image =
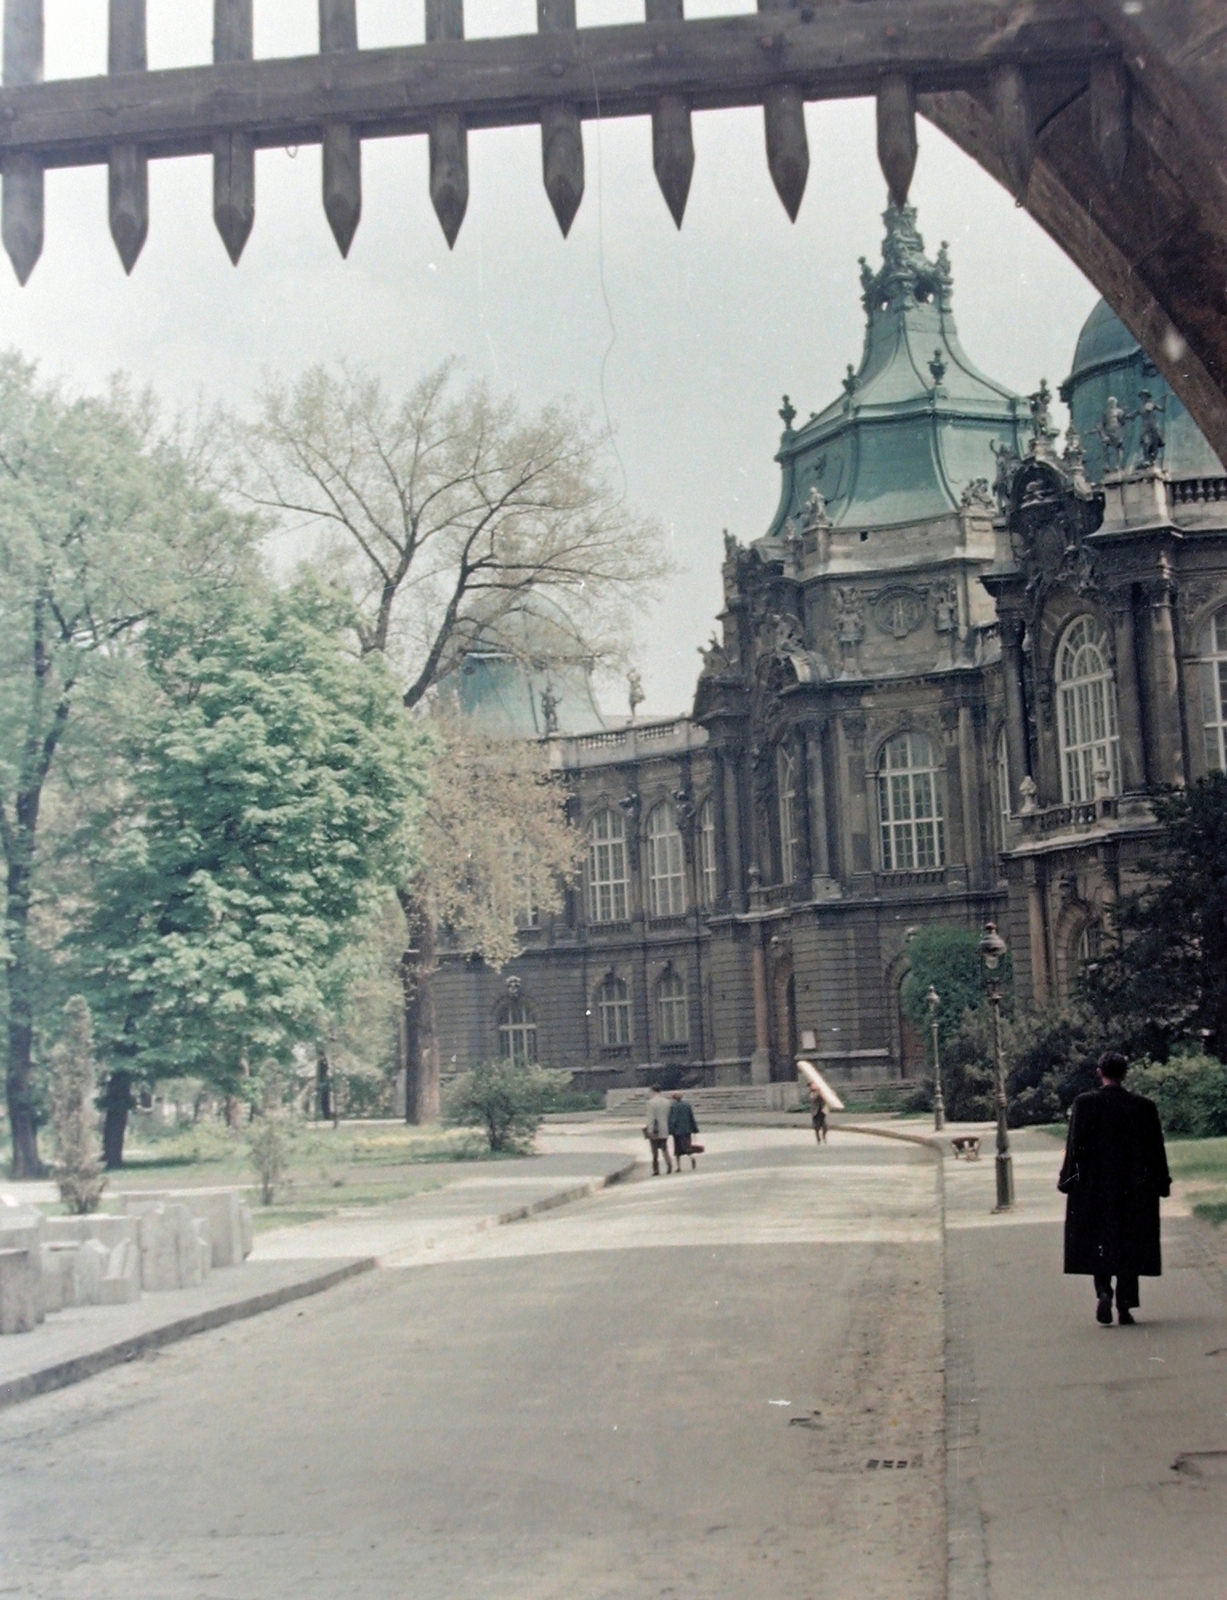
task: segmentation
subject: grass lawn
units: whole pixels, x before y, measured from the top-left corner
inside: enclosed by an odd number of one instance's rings
[[[250,1158],[246,1130],[229,1130],[216,1121],[166,1130],[137,1114],[130,1122],[123,1169],[110,1174],[102,1209],[108,1209],[108,1197],[125,1190],[236,1186],[246,1188],[256,1231],[315,1220],[344,1209],[389,1204],[446,1186],[475,1162],[516,1158],[491,1155],[484,1136],[475,1129],[415,1128],[398,1122],[310,1123],[293,1126],[288,1167],[271,1206],[261,1205],[258,1178]],[[61,1212],[60,1205],[46,1205],[48,1213]]]
[[[1187,1192],[1191,1208],[1195,1215],[1219,1227],[1227,1221],[1227,1138],[1209,1139],[1172,1139],[1167,1142],[1168,1161],[1173,1177],[1189,1185]]]

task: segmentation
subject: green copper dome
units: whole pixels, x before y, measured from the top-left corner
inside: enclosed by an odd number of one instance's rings
[[[782,500],[769,533],[780,534],[788,518],[799,519],[813,488],[819,489],[834,526],[869,528],[911,523],[952,513],[981,479],[991,483],[997,470],[992,445],[997,440],[1021,454],[1020,423],[1028,414],[1027,403],[977,369],[961,347],[951,308],[952,276],[945,244],[932,261],[926,257],[913,208],[890,205],[884,215],[883,266],[875,273],[862,258],[861,279],[867,329],[859,370],[849,365],[843,394],[798,429],[792,428],[793,411],[787,403],[782,413],[786,426],[777,458],[783,470]]]
[[[1097,431],[1112,397],[1127,415],[1138,410],[1139,396],[1144,390],[1164,408],[1160,426],[1167,443],[1160,462],[1173,479],[1227,476],[1226,472],[1194,421],[1141,346],[1104,300],[1100,300],[1087,318],[1077,342],[1071,374],[1060,388],[1086,456],[1086,474],[1094,483],[1102,480],[1106,466],[1103,443]],[[1137,463],[1140,423],[1132,416],[1124,431],[1124,464],[1129,468]]]

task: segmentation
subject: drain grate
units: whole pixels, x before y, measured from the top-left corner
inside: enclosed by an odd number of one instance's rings
[[[866,1464],[866,1470],[900,1470],[907,1469],[909,1465],[909,1459],[886,1458],[870,1458]]]

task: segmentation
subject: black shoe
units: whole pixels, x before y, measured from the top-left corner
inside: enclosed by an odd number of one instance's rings
[[[1110,1326],[1112,1322],[1112,1299],[1111,1294],[1099,1296],[1097,1305],[1096,1318],[1099,1325]]]
[[[1120,1308],[1118,1311],[1118,1321],[1120,1326],[1135,1326],[1135,1319],[1128,1308]]]

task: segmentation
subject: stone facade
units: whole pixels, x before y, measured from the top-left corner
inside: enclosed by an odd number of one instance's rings
[[[436,997],[444,1072],[495,1054],[524,1052],[600,1087],[671,1072],[688,1082],[733,1083],[791,1079],[801,1046],[839,1083],[906,1077],[923,1070],[924,1051],[898,1004],[910,932],[927,923],[1000,924],[1011,943],[1020,992],[1041,1001],[1066,990],[1153,830],[1142,791],[1204,771],[1213,738],[1223,762],[1227,610],[1221,622],[1223,668],[1206,659],[1216,613],[1227,604],[1227,475],[1122,326],[1097,307],[1063,390],[1074,420],[1059,451],[1047,384],[1024,399],[977,371],[957,340],[947,249],[927,258],[911,211],[889,209],[881,269],[860,268],[867,329],[860,369],[849,367],[839,399],[801,425],[784,397],[780,506],[767,533],[747,548],[725,535],[721,624],[703,658],[691,717],[550,738],[551,759],[572,791],[574,821],[589,832],[589,867],[558,918],[524,931],[522,954],[501,974],[457,952],[445,954]]]

